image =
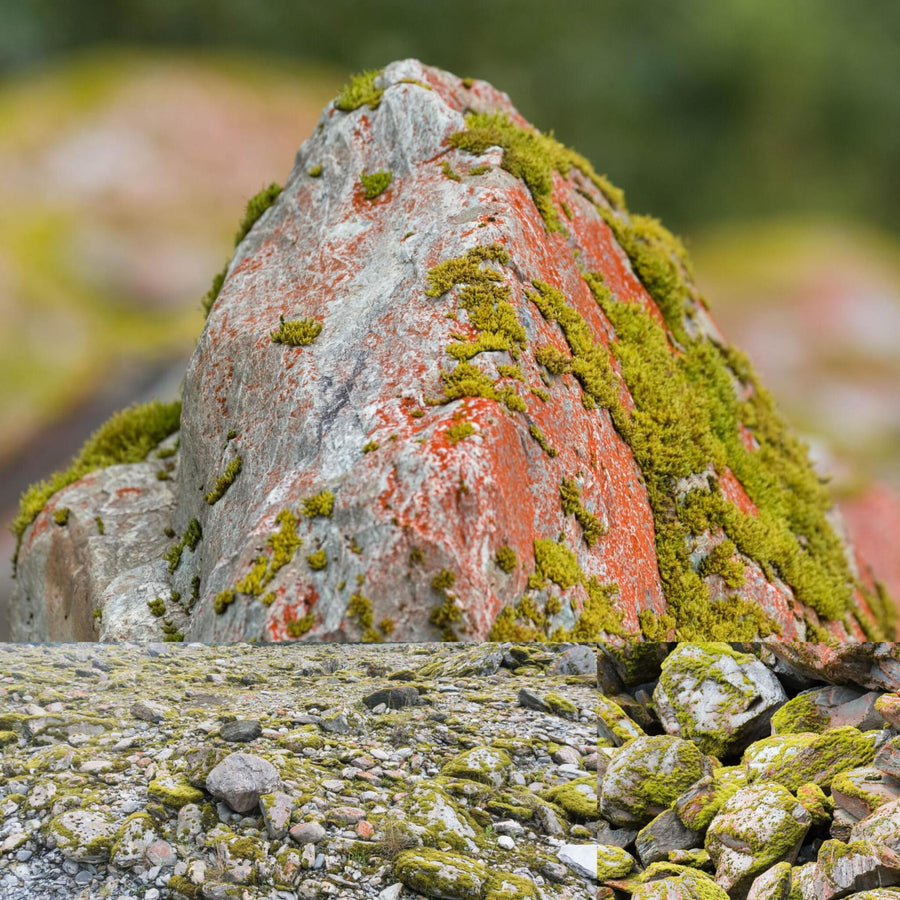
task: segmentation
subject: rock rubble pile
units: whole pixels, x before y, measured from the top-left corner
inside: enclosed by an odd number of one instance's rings
[[[602,646],[599,654],[598,863],[599,900],[630,895],[633,900],[894,900],[900,897],[900,645],[709,644]]]

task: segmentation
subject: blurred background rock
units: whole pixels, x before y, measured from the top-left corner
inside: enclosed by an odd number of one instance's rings
[[[652,213],[686,239],[698,278],[728,338],[744,350],[832,478],[850,527],[896,598],[900,593],[900,237],[900,9],[893,0],[720,0],[565,2],[456,0],[452,5],[408,0],[297,2],[221,0],[0,0],[0,521],[10,521],[23,487],[63,465],[110,412],[137,399],[174,395],[201,325],[200,299],[225,258],[246,199],[271,180],[282,182],[324,105],[350,73],[409,56],[491,82],[507,92],[526,117],[577,149],[625,190],[631,211]],[[0,561],[0,640],[11,572]],[[13,539],[4,531],[0,560],[12,556]]]

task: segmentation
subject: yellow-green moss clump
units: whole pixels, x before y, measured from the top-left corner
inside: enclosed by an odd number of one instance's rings
[[[67,506],[54,511],[53,518],[55,523],[60,526],[66,526],[68,523],[71,510]]]
[[[456,445],[460,441],[476,433],[476,430],[470,422],[457,422],[449,427],[445,432],[445,436],[452,445]]]
[[[314,570],[321,570],[326,568],[328,564],[328,560],[326,552],[323,548],[307,556],[307,562],[310,568]]]
[[[771,720],[772,733],[778,735],[816,732],[821,733],[828,728],[830,720],[827,711],[818,706],[815,702],[818,691],[801,694],[789,700],[774,713]]]
[[[158,800],[166,806],[178,809],[190,803],[200,803],[204,798],[203,791],[195,788],[186,781],[177,780],[173,778],[166,777],[151,781],[147,787],[148,795]]]
[[[514,124],[505,114],[469,114],[465,130],[451,136],[450,145],[477,155],[494,146],[503,148],[503,168],[525,182],[549,231],[564,231],[553,198],[553,171],[578,183],[573,168],[594,183],[603,200],[582,191],[609,226],[663,317],[663,325],[639,303],[619,301],[595,272],[583,276],[616,333],[609,348],[593,340],[593,330],[558,290],[538,281],[530,298],[548,320],[558,322],[571,350],[571,358],[550,347],[536,348],[535,358],[551,375],[572,372],[581,384],[585,408],[605,408],[636,457],[645,478],[656,527],[658,563],[669,608],[663,616],[642,615],[644,637],[750,639],[779,633],[776,625],[763,615],[757,602],[740,595],[745,557],[760,566],[769,579],[779,577],[822,619],[836,621],[856,611],[853,599],[855,584],[839,539],[826,519],[833,502],[809,461],[806,447],[789,433],[742,355],[707,338],[695,318],[702,301],[693,286],[690,262],[683,245],[654,218],[628,215],[623,194],[595,173],[585,159],[548,136]],[[723,497],[714,477],[708,487],[677,493],[679,480],[711,470],[716,475],[735,474],[760,514],[746,515]],[[482,396],[498,399],[487,374],[460,366],[454,373],[447,396]],[[883,590],[864,592],[879,624],[866,630],[870,641],[891,633],[895,610]],[[722,529],[728,542],[697,568],[691,562],[693,538]],[[714,603],[703,577],[719,574],[732,594]],[[619,401],[622,385],[610,366],[610,349],[636,408],[628,412]],[[814,637],[824,632],[810,620],[807,631]]]
[[[560,493],[562,508],[566,515],[573,515],[582,528],[584,539],[587,545],[592,548],[606,532],[606,528],[600,520],[581,505],[580,490],[573,479],[564,479],[560,487]]]
[[[330,491],[326,490],[314,495],[304,498],[302,502],[302,511],[305,516],[311,518],[317,516],[331,517],[334,505],[334,494]]]
[[[360,180],[363,186],[365,199],[369,200],[373,200],[382,194],[389,186],[392,180],[392,172],[388,171],[380,171],[372,173],[361,173]]]
[[[308,613],[301,618],[292,620],[287,623],[287,629],[289,636],[296,638],[300,637],[309,631],[312,627],[314,623],[314,614]]]
[[[206,504],[213,505],[221,499],[233,483],[242,469],[242,457],[238,456],[227,465],[225,470],[222,475],[218,478],[212,490],[205,495]]]
[[[195,551],[202,537],[202,529],[199,522],[196,518],[192,518],[189,522],[187,527],[181,539],[171,548],[163,554],[163,559],[167,561],[170,574],[174,573],[180,564],[184,549],[188,549],[192,552]]]
[[[313,343],[322,331],[322,324],[314,319],[304,318],[297,320],[285,320],[283,314],[280,319],[279,329],[270,333],[271,342],[292,346],[307,346]]]
[[[348,84],[343,87],[334,102],[335,108],[344,112],[351,112],[367,104],[372,111],[378,108],[385,90],[376,86],[376,81],[381,74],[383,69],[365,71],[354,76]]]
[[[18,513],[11,527],[17,539],[16,551],[13,562],[15,566],[24,532],[46,505],[51,496],[93,471],[115,465],[142,462],[152,450],[167,437],[180,428],[181,402],[165,403],[155,401],[144,405],[137,405],[117,413],[91,436],[66,470],[53,474],[50,478],[29,487],[22,496]]]
[[[516,552],[509,545],[504,545],[499,548],[495,555],[495,563],[500,569],[508,574],[514,571],[518,563],[518,558]]]
[[[235,250],[265,211],[272,206],[283,189],[278,184],[272,183],[255,195],[248,201],[244,216],[235,235],[234,245]],[[226,263],[222,270],[215,276],[211,287],[203,299],[202,305],[207,318],[220,292],[227,274],[228,263]]]
[[[599,815],[599,809],[596,778],[588,776],[571,781],[551,788],[542,795],[545,799],[558,805],[564,810],[569,817],[575,821],[595,821]]]
[[[281,527],[267,538],[266,549],[272,552],[260,554],[246,573],[234,587],[221,591],[214,600],[214,611],[218,614],[223,613],[237,598],[238,594],[262,599],[265,605],[269,605],[274,597],[269,600],[266,589],[279,571],[292,560],[297,550],[302,546],[303,540],[297,534],[297,516],[288,509],[283,509],[277,514],[275,522]]]
[[[566,178],[574,167],[591,180],[613,206],[618,208],[624,204],[623,195],[602,176],[597,175],[583,157],[559,143],[552,136],[515,125],[505,113],[471,113],[466,118],[466,130],[451,135],[449,141],[452,146],[473,154],[481,154],[494,145],[503,149],[502,168],[525,182],[548,230],[560,232],[565,231],[552,201],[553,171],[557,171]]]
[[[615,584],[603,585],[596,576],[587,576],[581,568],[573,551],[563,543],[547,539],[536,539],[533,544],[535,559],[535,571],[528,579],[528,590],[515,606],[508,606],[501,610],[490,631],[489,640],[496,641],[596,640],[602,632],[619,635],[623,634],[621,613],[616,610],[613,601],[619,589]],[[558,627],[551,630],[549,618],[561,610],[559,598],[551,595],[542,610],[530,591],[549,591],[551,581],[564,591],[580,584],[586,593],[586,599],[575,626],[569,630]]]

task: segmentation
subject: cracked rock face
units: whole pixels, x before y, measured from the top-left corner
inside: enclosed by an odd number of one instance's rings
[[[502,92],[407,59],[388,66],[355,101],[352,94],[327,107],[283,187],[237,247],[185,376],[180,433],[146,461],[93,473],[55,494],[23,536],[12,619],[16,639],[160,640],[164,632],[190,640],[422,641],[443,637],[595,640],[614,634],[660,639],[676,635],[750,639],[760,634],[861,640],[877,617],[868,580],[835,531],[804,451],[793,447],[746,367],[727,347],[693,285],[683,249],[652,220],[627,214],[621,195],[579,158],[531,130]],[[701,434],[688,433],[712,381],[720,392]],[[810,495],[814,506],[791,513],[813,536],[795,534],[780,507]],[[650,424],[671,416],[683,431],[661,438]],[[654,346],[653,378],[641,371]]]

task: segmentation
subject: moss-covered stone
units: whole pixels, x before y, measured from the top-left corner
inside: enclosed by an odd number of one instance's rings
[[[178,809],[190,803],[200,803],[204,798],[203,791],[193,787],[185,780],[181,780],[171,776],[162,776],[148,783],[147,789],[148,795],[158,800],[165,805],[173,808]]]
[[[742,761],[751,781],[759,780],[775,782],[792,791],[809,782],[814,782],[824,789],[830,788],[834,775],[841,771],[867,765],[873,760],[875,753],[874,734],[863,733],[850,725],[830,730],[822,734],[807,733],[776,736],[756,742],[745,751]]]
[[[439,900],[469,900],[482,897],[490,876],[489,868],[474,860],[455,853],[426,849],[403,850],[393,862],[393,874],[411,890]]]
[[[592,821],[597,818],[599,811],[596,778],[587,777],[573,780],[565,784],[553,787],[544,793],[543,797],[547,800],[560,806],[570,818],[576,821]]]

